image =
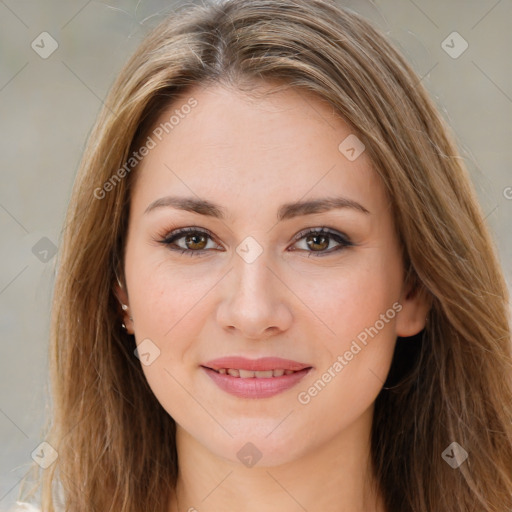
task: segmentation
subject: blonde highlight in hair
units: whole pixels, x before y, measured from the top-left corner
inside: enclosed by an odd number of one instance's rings
[[[58,460],[40,475],[43,512],[64,509],[68,512],[167,512],[178,474],[174,421],[156,400],[133,353],[136,341],[121,328],[121,312],[113,290],[117,272],[121,282],[130,197],[137,175],[136,166],[99,200],[94,192],[112,177],[147,136],[160,113],[193,86],[221,83],[255,94],[254,84],[261,81],[308,91],[328,102],[357,133],[386,187],[403,250],[407,277],[414,285],[412,293],[425,293],[432,303],[425,330],[412,339],[398,339],[389,377],[376,401],[371,442],[372,465],[388,512],[460,512],[503,512],[512,510],[512,361],[508,294],[497,257],[467,172],[446,127],[416,74],[380,32],[359,16],[326,0],[232,0],[193,6],[168,17],[149,34],[118,76],[92,131],[74,185],[62,235],[52,309],[50,355],[53,414],[45,439],[59,452]],[[442,459],[443,451],[455,441],[469,453],[467,461],[455,470]]]

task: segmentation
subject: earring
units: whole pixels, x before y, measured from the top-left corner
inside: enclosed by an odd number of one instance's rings
[[[127,311],[128,309],[128,305],[124,304],[121,304],[123,311]],[[126,331],[127,328],[123,321],[122,326]],[[130,321],[133,321],[133,317],[131,316],[129,316]]]
[[[124,304],[121,304],[121,306],[124,311],[128,310],[128,306]],[[129,317],[132,322],[133,320],[133,319],[131,316]]]

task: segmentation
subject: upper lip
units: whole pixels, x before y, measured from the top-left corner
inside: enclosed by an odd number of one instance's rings
[[[278,369],[298,371],[311,367],[311,365],[291,360],[275,357],[265,357],[257,359],[249,359],[237,356],[227,356],[221,358],[215,359],[207,362],[202,365],[211,369],[218,370],[223,368],[228,369],[240,369],[252,371],[262,371]]]

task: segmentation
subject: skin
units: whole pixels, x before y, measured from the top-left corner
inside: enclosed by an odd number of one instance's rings
[[[142,369],[155,396],[176,422],[180,475],[177,489],[180,511],[210,512],[243,506],[245,512],[383,511],[380,493],[372,490],[368,463],[373,407],[390,368],[396,337],[414,335],[424,327],[428,305],[423,297],[406,288],[401,253],[384,187],[365,152],[351,162],[337,148],[352,131],[329,105],[311,94],[290,89],[256,101],[236,89],[212,85],[191,89],[164,112],[157,123],[164,122],[192,96],[199,102],[144,158],[132,193],[125,259],[126,289],[115,288],[119,301],[130,306],[122,319],[139,344],[148,337],[161,354]],[[226,354],[250,357],[278,356],[306,363],[314,368],[297,386],[267,399],[237,398],[219,389],[199,365]],[[308,390],[366,328],[372,326],[396,302],[402,308],[307,405],[299,402],[298,393]],[[369,214],[348,207],[276,221],[277,209],[285,202],[342,195],[365,206]],[[168,195],[201,198],[221,205],[228,213],[224,220],[166,206],[143,213],[154,200]],[[186,226],[210,230],[214,238],[176,239],[173,244],[190,252],[184,255],[159,242],[172,231]],[[334,238],[320,239],[310,236],[294,241],[294,236],[304,229],[324,227],[347,236],[354,245],[345,247]],[[252,236],[264,251],[249,265],[235,250],[247,236]],[[236,454],[248,441],[254,444],[262,455],[255,467],[245,467]],[[168,505],[171,512],[179,510],[175,501]]]

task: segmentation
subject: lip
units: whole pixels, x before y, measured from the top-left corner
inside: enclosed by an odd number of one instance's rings
[[[295,361],[279,358],[271,357],[254,360],[233,356],[213,360],[201,365],[201,369],[207,374],[220,389],[237,397],[242,398],[258,399],[271,397],[287,390],[296,385],[312,370],[312,366]],[[246,378],[234,377],[228,374],[221,374],[214,370],[222,368],[242,369],[254,371],[262,371],[274,369],[287,369],[296,372],[291,374],[267,378]]]
[[[241,369],[253,371],[263,371],[277,369],[299,371],[311,367],[311,365],[277,357],[265,357],[257,359],[249,359],[237,356],[228,356],[206,362],[200,366],[216,370],[223,368]]]

